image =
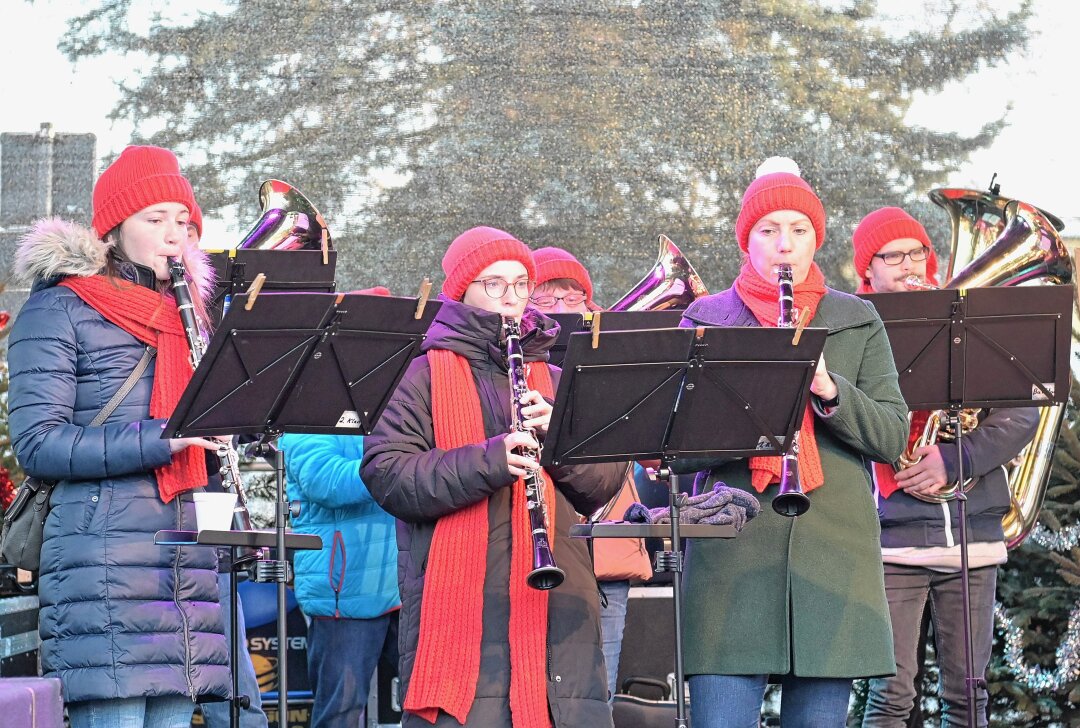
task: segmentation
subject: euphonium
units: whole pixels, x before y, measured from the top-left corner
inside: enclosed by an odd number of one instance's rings
[[[538,471],[531,471],[524,477],[525,493],[533,547],[533,567],[526,579],[529,586],[536,589],[547,590],[560,586],[566,575],[556,564],[552,552],[548,529],[547,509],[544,480]],[[512,429],[517,432],[533,432],[523,424],[521,397],[528,392],[523,354],[520,342],[520,323],[512,318],[504,318],[505,349],[511,393]],[[539,461],[538,450],[520,448],[521,454]]]
[[[802,490],[800,480],[798,462],[799,443],[798,430],[793,435],[791,446],[781,455],[781,476],[778,494],[772,500],[772,507],[778,514],[790,517],[802,515],[810,508],[810,500]],[[798,323],[794,303],[794,290],[792,265],[782,263],[777,269],[779,296],[779,305],[778,328],[792,328]]]
[[[930,192],[929,198],[948,212],[952,221],[952,247],[946,288],[1016,285],[1022,283],[1067,284],[1073,280],[1073,263],[1059,233],[1064,225],[1058,218],[1027,203],[999,196],[996,188],[989,192],[959,189],[937,189]],[[1011,468],[1008,479],[1012,503],[1010,511],[1003,519],[1006,543],[1011,549],[1023,542],[1037,521],[1050,475],[1054,447],[1065,413],[1063,404],[1041,408],[1039,424],[1033,440],[1017,458],[1019,464]],[[1074,311],[1073,347],[1077,345],[1080,321]]]
[[[299,190],[284,181],[271,179],[262,183],[259,192],[261,214],[258,221],[237,245],[236,249],[281,250],[329,250],[332,246],[332,240],[326,223],[321,213]]]
[[[197,368],[206,351],[206,343],[203,337],[203,329],[193,303],[184,264],[179,257],[169,259],[170,275],[178,310],[189,348],[192,367]],[[216,453],[219,459],[223,488],[227,491],[237,493],[237,502],[233,514],[232,530],[240,531],[252,531],[251,521],[239,468],[239,458],[231,443],[222,442]],[[234,558],[234,570],[260,558],[263,553],[257,549],[237,549]]]
[[[923,457],[915,455],[915,451],[922,447],[933,445],[941,441],[953,441],[955,437],[954,433],[942,429],[947,417],[947,411],[939,409],[930,412],[918,438],[907,447],[896,463],[897,470],[905,469],[919,462]],[[914,497],[925,502],[939,503],[954,499],[958,486],[954,483],[933,494],[917,493],[908,493]],[[959,412],[959,417],[962,434],[968,434],[978,423],[978,409],[964,409]],[[916,275],[911,275],[904,279],[904,286],[912,290],[939,290],[939,288]],[[964,491],[970,490],[976,480],[970,478],[965,481]],[[909,411],[908,416],[909,428],[912,422],[913,413]]]
[[[698,298],[709,294],[697,272],[675,244],[663,234],[658,239],[660,247],[658,257],[653,267],[646,276],[627,293],[607,310],[611,311],[652,311],[685,308]]]

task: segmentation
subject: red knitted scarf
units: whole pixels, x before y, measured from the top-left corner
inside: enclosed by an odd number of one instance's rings
[[[59,283],[71,289],[85,302],[111,322],[144,343],[158,349],[149,413],[151,417],[165,419],[171,415],[192,375],[187,343],[177,308],[160,294],[130,282],[97,275],[88,277],[70,277]],[[160,495],[164,502],[169,503],[178,493],[206,485],[207,479],[204,451],[200,448],[190,447],[174,454],[169,464],[155,470]]]
[[[894,476],[896,472],[893,465],[874,462],[873,467],[874,482],[881,496],[887,499],[900,488]],[[928,410],[913,410],[906,451],[910,451],[912,446],[922,433],[930,414]]]
[[[481,658],[482,618],[488,542],[488,503],[487,498],[437,520],[425,573],[418,646],[404,708],[434,724],[441,709],[464,725],[475,696]],[[548,609],[548,592],[527,587],[526,576],[532,568],[532,544],[523,480],[519,478],[512,486],[512,540],[509,590],[510,704],[514,728],[548,728],[546,657]],[[447,350],[431,350],[426,354],[431,371],[432,414],[436,448],[447,450],[486,441],[480,401],[468,360]],[[553,391],[550,371],[545,363],[533,363],[529,368],[528,385],[550,399]],[[550,529],[554,529],[554,487],[548,475],[543,473]]]
[[[779,316],[779,290],[776,282],[764,280],[747,260],[734,282],[736,293],[753,313],[762,327],[776,327]],[[808,401],[800,430],[798,461],[801,486],[804,492],[809,492],[823,484],[824,478],[814,431],[814,414]],[[794,305],[799,313],[805,308],[810,310],[809,321],[815,317],[818,304],[825,293],[824,277],[818,265],[813,262],[805,280],[794,287]],[[763,492],[770,483],[779,482],[781,473],[781,457],[750,457],[751,483],[758,492]]]

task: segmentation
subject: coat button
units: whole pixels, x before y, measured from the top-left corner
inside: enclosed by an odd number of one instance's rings
[[[96,503],[99,499],[99,497],[98,495],[94,495],[93,497],[92,495],[91,501]]]
[[[555,682],[560,683],[562,678],[558,675],[557,674],[554,678]]]

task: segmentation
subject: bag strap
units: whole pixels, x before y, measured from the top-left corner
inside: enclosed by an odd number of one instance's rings
[[[157,354],[154,347],[147,346],[141,359],[118,390],[92,421],[89,426],[100,426],[112,413],[121,402],[126,398],[148,366],[152,358]]]

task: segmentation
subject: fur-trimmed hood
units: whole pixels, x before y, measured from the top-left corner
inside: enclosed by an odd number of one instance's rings
[[[101,273],[105,267],[107,253],[112,244],[99,239],[94,231],[84,226],[56,217],[37,220],[29,232],[20,238],[15,251],[14,272],[16,279],[29,285],[46,281],[57,281],[70,276],[86,277]],[[212,295],[215,283],[215,272],[206,253],[194,245],[185,242],[182,257],[189,277],[206,300]]]

